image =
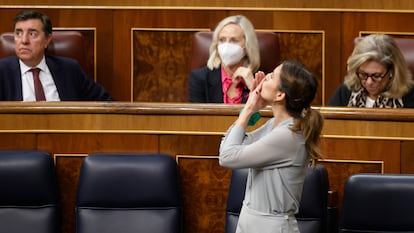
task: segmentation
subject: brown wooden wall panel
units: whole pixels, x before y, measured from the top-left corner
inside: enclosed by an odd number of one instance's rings
[[[90,78],[96,81],[97,81],[96,68],[96,60],[95,47],[96,47],[95,43],[96,39],[95,36],[96,32],[94,29],[82,28],[69,28],[60,30],[76,30],[80,32],[83,36],[84,44],[85,55],[88,63],[83,67],[86,74]]]
[[[82,162],[84,158],[88,154],[54,154],[56,170],[56,174],[58,179],[59,187],[61,210],[61,222],[60,227],[62,233],[74,233],[76,224],[75,217],[75,210],[77,194],[77,188],[80,170]]]
[[[3,149],[11,150],[22,149],[37,149],[37,136],[33,134],[17,133],[0,133],[0,147]]]
[[[95,7],[176,7],[196,9],[199,8],[281,8],[293,9],[297,8],[310,9],[336,10],[340,9],[345,10],[352,10],[356,9],[361,10],[407,10],[414,9],[414,3],[410,0],[392,0],[394,1],[382,0],[375,1],[369,0],[349,0],[345,1],[341,0],[314,0],[310,2],[306,0],[290,0],[268,1],[264,0],[254,1],[239,1],[235,0],[223,1],[212,1],[188,0],[139,0],[141,1],[132,0],[73,0],[69,2],[62,0],[54,1],[56,0],[3,0],[0,4],[8,6],[22,5],[37,6],[46,6],[57,7],[61,6],[70,7],[90,6]]]
[[[404,141],[402,142],[401,143],[401,173],[410,174],[414,174],[414,142],[412,141]]]
[[[184,232],[222,232],[224,228],[224,218],[228,186],[229,184],[230,170],[219,166],[217,157],[220,143],[222,136],[218,135],[162,135],[160,138],[160,152],[175,155],[179,168],[183,190],[184,212],[189,214],[184,214]],[[220,193],[218,196],[213,193]]]
[[[340,211],[342,205],[341,201],[343,198],[343,194],[344,186],[348,177],[354,174],[361,173],[383,173],[383,167],[384,163],[381,161],[375,161],[353,160],[331,160],[327,159],[329,160],[321,161],[322,165],[326,166],[329,176],[330,188],[334,193],[332,198],[337,199],[332,202],[332,207],[337,206]]]
[[[163,89],[166,93],[161,93],[151,92],[151,88],[156,90],[160,87],[150,87],[150,90],[142,88],[144,81],[150,83],[148,85],[157,84],[159,78],[164,82],[166,73],[163,73],[161,77],[157,76],[157,80],[152,80],[154,74],[160,74],[162,70],[157,70],[149,74],[149,77],[140,76],[140,70],[150,66],[159,68],[159,60],[155,60],[152,53],[150,57],[145,57],[145,51],[135,50],[133,46],[135,45],[139,48],[140,41],[145,40],[144,35],[151,36],[150,32],[144,33],[141,29],[159,31],[153,35],[159,35],[166,31],[170,32],[187,30],[190,31],[196,29],[214,27],[220,19],[226,16],[226,12],[222,11],[195,11],[177,10],[173,11],[169,10],[122,10],[120,11],[114,11],[114,35],[118,35],[114,39],[114,57],[119,58],[114,60],[114,74],[118,80],[112,84],[117,87],[113,94],[117,100],[129,101],[133,101],[138,98],[141,101],[153,102],[170,97],[171,88]],[[172,65],[176,66],[173,70],[186,70],[189,47],[188,38],[184,37],[180,45],[188,41],[186,46],[178,46],[178,50],[171,49],[171,44],[167,38],[163,39],[154,37],[154,41],[148,41],[150,48],[154,48],[162,54],[172,53],[174,58],[178,56],[179,60],[173,59],[164,62],[164,65]],[[173,84],[170,86],[186,83],[181,78],[185,78],[188,74],[179,73],[178,84]],[[176,94],[180,100],[184,100],[183,90]],[[138,62],[134,62],[130,57],[140,57]],[[145,92],[135,94],[133,90],[142,90]],[[170,33],[174,35],[175,40],[179,39],[177,33]],[[186,86],[183,85],[184,93],[188,92]],[[153,62],[142,67],[138,66],[142,66],[149,61]],[[177,52],[187,52],[187,54],[180,54]],[[140,83],[139,78],[145,79]],[[138,38],[135,42],[133,38]],[[156,57],[160,54],[154,54]],[[138,34],[138,37],[133,36]]]
[[[231,170],[219,166],[217,157],[178,155],[177,160],[179,168],[181,180],[182,190],[184,194],[183,198],[184,210],[184,232],[223,232],[225,225],[225,210],[227,197],[227,193],[230,179]],[[220,193],[219,196],[215,194]]]
[[[189,56],[191,48],[192,36],[195,33],[190,31],[185,32],[181,31],[153,31],[136,29],[132,32],[133,36],[133,101],[137,101],[172,102],[188,102],[188,76]]]
[[[397,13],[393,12],[387,13],[363,12],[355,12],[349,13],[347,12],[343,14],[343,25],[342,60],[345,62],[342,62],[342,80],[346,73],[346,62],[354,47],[353,41],[355,37],[369,33],[381,33],[390,34],[396,37],[407,37],[414,38],[413,34],[414,30],[414,25],[406,22],[412,22],[414,19],[414,14],[406,13]]]
[[[160,152],[175,155],[188,155],[201,156],[205,155],[210,156],[218,156],[219,147],[222,137],[221,135],[207,135],[207,132],[206,135],[164,135],[160,136],[159,140],[160,148]]]
[[[159,146],[158,137],[154,135],[136,134],[122,134],[116,133],[113,134],[109,133],[105,134],[97,133],[72,133],[74,134],[62,133],[55,134],[42,134],[38,135],[38,148],[41,149],[47,150],[51,153],[68,153],[73,154],[84,153],[117,152],[121,153],[136,152],[158,151]]]
[[[389,173],[400,173],[400,160],[399,156],[395,156],[400,154],[400,141],[380,140],[372,140],[360,139],[356,138],[352,139],[323,138],[322,145],[322,149],[324,156],[328,159],[353,160],[375,161],[379,161],[384,162],[384,172]]]
[[[279,43],[281,50],[281,60],[295,60],[300,62],[307,66],[315,75],[317,79],[319,84],[319,88],[315,99],[312,103],[312,105],[319,106],[323,106],[323,95],[322,91],[324,88],[324,73],[322,72],[324,60],[324,56],[323,56],[325,36],[323,32],[305,32],[300,33],[296,32],[290,33],[283,33],[285,32],[278,33],[279,37]]]
[[[51,18],[54,27],[65,28],[90,28],[95,30],[96,62],[96,80],[101,84],[112,94],[117,87],[116,85],[113,85],[114,79],[113,68],[112,70],[113,62],[112,48],[113,46],[113,33],[112,10],[80,9],[70,9],[61,9],[57,10],[47,9],[41,10],[44,12]]]
[[[184,232],[223,232],[225,221],[225,210],[227,194],[231,171],[230,170],[219,166],[217,157],[219,146],[222,136],[214,135],[209,136],[203,135],[164,135],[160,137],[160,151],[164,153],[175,155],[179,168],[181,185],[182,185],[184,208],[184,225]],[[220,193],[218,196],[214,193]]]
[[[378,140],[368,140],[355,137],[354,139],[334,138],[323,138],[322,143],[322,151],[327,161],[323,161],[322,164],[326,165],[328,170],[330,186],[336,193],[338,201],[338,208],[340,209],[342,204],[341,202],[343,195],[343,188],[348,177],[357,173],[401,173],[400,168],[400,160],[398,154],[400,154],[400,141]]]

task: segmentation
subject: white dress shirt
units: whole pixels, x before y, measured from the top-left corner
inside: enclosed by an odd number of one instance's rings
[[[22,77],[22,83],[23,101],[36,101],[34,87],[33,75],[30,69],[38,67],[40,69],[39,78],[42,84],[44,90],[46,101],[60,101],[56,86],[53,79],[52,75],[45,61],[45,57],[44,56],[40,63],[35,67],[30,67],[26,65],[20,60],[19,60]]]

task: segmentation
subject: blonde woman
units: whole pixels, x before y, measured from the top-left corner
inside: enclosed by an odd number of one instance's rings
[[[382,34],[373,34],[365,37],[357,44],[347,62],[347,74],[345,77],[344,83],[340,85],[329,101],[328,105],[333,106],[364,107],[381,108],[410,108],[414,107],[414,95],[412,75],[400,50],[395,41],[391,36]]]
[[[191,72],[189,78],[189,101],[201,103],[218,103],[237,104],[246,102],[250,90],[243,79],[238,76],[234,76],[234,72],[240,67],[248,67],[255,72],[260,66],[259,44],[252,24],[245,16],[239,15],[224,18],[217,26],[213,34],[213,39],[210,48],[210,55],[206,66]]]

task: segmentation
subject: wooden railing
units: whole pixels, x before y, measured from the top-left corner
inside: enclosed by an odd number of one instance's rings
[[[241,105],[206,104],[105,102],[45,102],[41,103],[13,102],[0,102],[0,149],[37,149],[49,151],[55,160],[61,193],[62,207],[62,232],[67,233],[74,232],[74,209],[79,171],[82,159],[90,153],[117,152],[158,152],[170,154],[175,157],[179,167],[185,208],[185,232],[224,232],[224,214],[230,171],[219,166],[217,161],[218,149],[222,136],[238,115]],[[340,209],[343,185],[349,175],[362,172],[387,173],[414,173],[414,109],[363,109],[316,107],[325,118],[322,140],[322,150],[325,157],[321,162],[328,168],[331,188],[338,196],[337,204]],[[271,108],[261,111],[263,117],[256,127],[272,117]]]

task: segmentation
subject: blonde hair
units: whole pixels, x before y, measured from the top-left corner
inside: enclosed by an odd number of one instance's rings
[[[250,67],[253,72],[258,71],[260,64],[260,58],[259,47],[257,37],[252,24],[245,16],[239,15],[226,17],[219,22],[214,31],[213,36],[212,43],[209,51],[210,55],[207,63],[207,67],[211,70],[220,67],[221,63],[221,60],[217,50],[218,44],[218,36],[221,31],[223,27],[229,24],[235,24],[239,26],[242,30],[244,34],[245,39],[246,55],[244,59],[244,64],[246,67]]]
[[[405,58],[394,40],[391,36],[383,34],[370,34],[372,35],[365,36],[355,47],[351,55],[347,61],[347,74],[345,77],[344,83],[348,88],[356,91],[362,88],[361,82],[356,73],[362,64],[368,61],[375,61],[385,66],[389,71],[392,78],[389,84],[381,95],[386,97],[399,98],[405,95],[413,84],[412,75],[406,63]]]

